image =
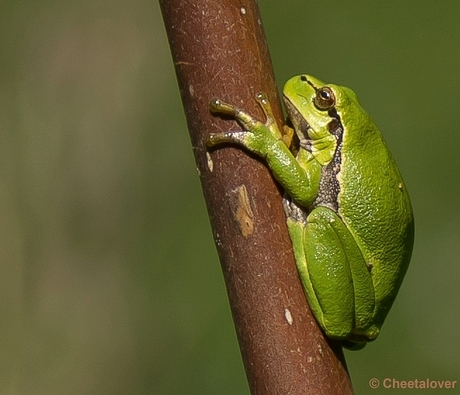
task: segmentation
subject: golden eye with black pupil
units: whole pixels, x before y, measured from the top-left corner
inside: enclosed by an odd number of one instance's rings
[[[332,91],[329,87],[324,87],[316,90],[316,94],[314,99],[314,103],[316,107],[320,110],[325,111],[330,109],[334,107],[335,103],[335,97]]]

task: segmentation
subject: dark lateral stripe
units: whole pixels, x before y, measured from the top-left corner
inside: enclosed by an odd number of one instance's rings
[[[339,115],[332,109],[329,114],[333,118],[329,124],[329,132],[336,138],[337,144],[333,157],[330,163],[323,167],[321,177],[318,194],[313,204],[313,208],[320,206],[327,207],[337,213],[338,213],[338,197],[340,190],[340,185],[337,177],[341,167],[341,153],[343,137],[343,132],[344,130]]]

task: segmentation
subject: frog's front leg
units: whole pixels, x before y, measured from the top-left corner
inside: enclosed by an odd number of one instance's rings
[[[260,93],[255,97],[262,109],[267,121],[263,123],[244,111],[232,105],[215,98],[211,100],[210,107],[211,112],[230,115],[236,119],[243,127],[244,131],[233,131],[222,133],[214,133],[210,135],[207,142],[208,146],[213,146],[227,142],[241,144],[253,152],[263,157],[267,157],[267,152],[283,138],[274,119],[271,107],[264,93]]]
[[[276,178],[291,197],[302,206],[309,206],[315,198],[317,187],[317,182],[311,182],[310,172],[305,171],[290,151],[273,117],[271,106],[263,93],[255,96],[266,116],[266,123],[261,122],[242,110],[219,99],[213,99],[210,104],[210,112],[231,115],[242,125],[244,130],[210,134],[207,140],[207,146],[212,147],[224,143],[236,143],[243,146],[260,157],[264,158]],[[319,175],[315,173],[315,179],[319,179]]]

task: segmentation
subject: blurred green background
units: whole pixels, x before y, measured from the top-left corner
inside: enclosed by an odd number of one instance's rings
[[[139,0],[19,1],[3,0],[0,17],[0,277],[0,394],[249,394],[246,383],[224,287],[191,150],[169,50],[157,1]],[[399,164],[412,197],[416,218],[416,243],[410,270],[378,341],[359,352],[346,354],[356,394],[397,392],[387,389],[370,390],[368,383],[371,378],[460,380],[459,253],[460,132],[458,118],[460,103],[460,3],[424,1],[291,1],[259,1],[279,84],[294,74],[307,72],[327,81],[351,86],[380,127]]]

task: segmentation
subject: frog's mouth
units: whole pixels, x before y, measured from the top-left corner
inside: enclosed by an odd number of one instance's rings
[[[311,139],[309,135],[309,131],[311,127],[307,121],[290,101],[286,96],[283,97],[288,117],[288,125],[293,127],[298,137],[301,146],[306,144]]]

